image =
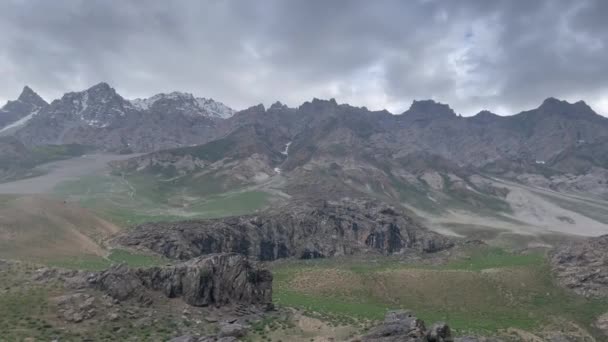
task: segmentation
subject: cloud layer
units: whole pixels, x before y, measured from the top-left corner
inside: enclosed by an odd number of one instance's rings
[[[68,91],[81,90],[101,81],[111,83],[125,98],[147,97],[159,92],[179,90],[217,99],[239,109],[262,102],[268,104],[278,100],[294,106],[313,97],[329,98],[375,109],[387,108],[396,113],[405,110],[413,99],[431,98],[448,103],[463,115],[471,115],[484,108],[503,114],[509,114],[538,105],[544,98],[552,96],[573,101],[583,99],[604,115],[608,112],[608,1],[598,0],[487,1],[483,0],[443,1],[358,0],[336,1],[314,0],[210,0],[206,1],[118,0],[7,0],[0,3],[0,100],[15,99],[23,85],[27,84],[50,100]]]

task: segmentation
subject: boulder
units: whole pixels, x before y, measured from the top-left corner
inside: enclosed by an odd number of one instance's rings
[[[427,338],[428,342],[453,342],[454,340],[451,334],[450,327],[446,323],[441,322],[433,324],[427,333]]]
[[[364,342],[395,342],[399,341],[410,342],[424,342],[427,332],[423,321],[418,319],[412,312],[405,310],[389,311],[385,316],[384,322],[378,326],[371,329],[361,340]]]

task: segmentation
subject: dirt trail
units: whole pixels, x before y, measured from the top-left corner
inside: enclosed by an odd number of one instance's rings
[[[114,160],[121,160],[133,157],[138,155],[95,154],[91,154],[80,157],[45,164],[39,167],[47,172],[43,175],[26,179],[0,184],[0,194],[42,194],[51,193],[55,186],[62,182],[73,179],[77,179],[83,176],[92,174],[109,169],[107,163]]]

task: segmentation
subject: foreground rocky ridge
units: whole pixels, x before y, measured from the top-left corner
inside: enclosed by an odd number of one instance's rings
[[[133,300],[144,305],[149,304],[153,299],[153,293],[160,292],[168,298],[180,298],[189,305],[206,307],[211,306],[220,307],[230,305],[254,305],[262,307],[272,307],[272,275],[269,271],[257,268],[242,255],[234,254],[213,254],[199,257],[171,266],[140,268],[131,268],[123,264],[114,266],[102,272],[90,273],[79,271],[63,271],[55,269],[41,269],[35,277],[36,281],[53,281],[57,279],[65,282],[67,287],[76,289],[89,288],[100,290],[118,301]]]
[[[181,334],[192,334],[198,336],[208,336],[210,342],[222,337],[225,341],[235,341],[246,334],[251,327],[267,317],[279,314],[272,306],[272,276],[270,272],[259,268],[240,255],[232,254],[217,254],[193,259],[183,263],[159,267],[131,268],[124,265],[116,265],[104,271],[94,272],[45,267],[21,262],[0,260],[0,297],[2,316],[0,323],[0,339],[10,341],[34,340],[99,341],[115,340],[122,341],[166,341]],[[12,299],[25,300],[11,309]],[[26,321],[17,322],[25,316]],[[13,311],[21,313],[14,316]],[[33,301],[28,300],[34,294]]]
[[[550,262],[560,284],[565,287],[571,289],[577,293],[585,296],[604,297],[608,297],[608,234],[598,237],[557,247],[550,255]]]
[[[318,258],[369,252],[385,254],[418,253],[430,253],[447,249],[453,246],[453,242],[447,238],[424,228],[407,215],[387,205],[376,202],[350,200],[338,202],[321,201],[314,203],[294,203],[278,208],[265,211],[258,214],[218,219],[160,223],[148,223],[135,227],[116,238],[114,242],[125,247],[149,250],[169,258],[185,260],[202,255],[213,253],[238,253],[264,261],[292,257],[304,259]]]

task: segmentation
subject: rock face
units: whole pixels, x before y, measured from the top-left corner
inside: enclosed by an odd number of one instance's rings
[[[88,282],[94,287],[106,292],[117,300],[135,299],[146,302],[146,290],[159,291],[170,298],[180,297],[187,303],[194,306],[222,306],[232,304],[247,304],[267,306],[272,304],[272,274],[266,270],[257,269],[242,256],[235,254],[216,254],[197,258],[172,266],[141,269],[131,269],[123,265],[111,268],[94,276]]]
[[[428,253],[450,248],[453,244],[448,238],[427,230],[416,223],[413,219],[389,206],[375,202],[350,200],[338,202],[295,203],[254,215],[208,220],[144,224],[128,231],[116,239],[116,243],[133,248],[144,248],[170,258],[186,260],[195,257],[212,253],[234,252],[266,261],[290,257],[308,259],[369,252],[387,254],[395,254],[411,252]]]
[[[384,322],[380,325],[370,330],[361,340],[363,342],[454,342],[449,326],[443,323],[437,323],[427,330],[423,321],[417,318],[412,312],[405,310],[399,310],[395,311],[391,311],[386,314]]]
[[[553,269],[560,284],[565,287],[571,289],[577,293],[585,296],[604,297],[608,296],[608,235],[604,235],[596,238],[591,238],[587,240],[557,247],[552,253],[550,259]]]

